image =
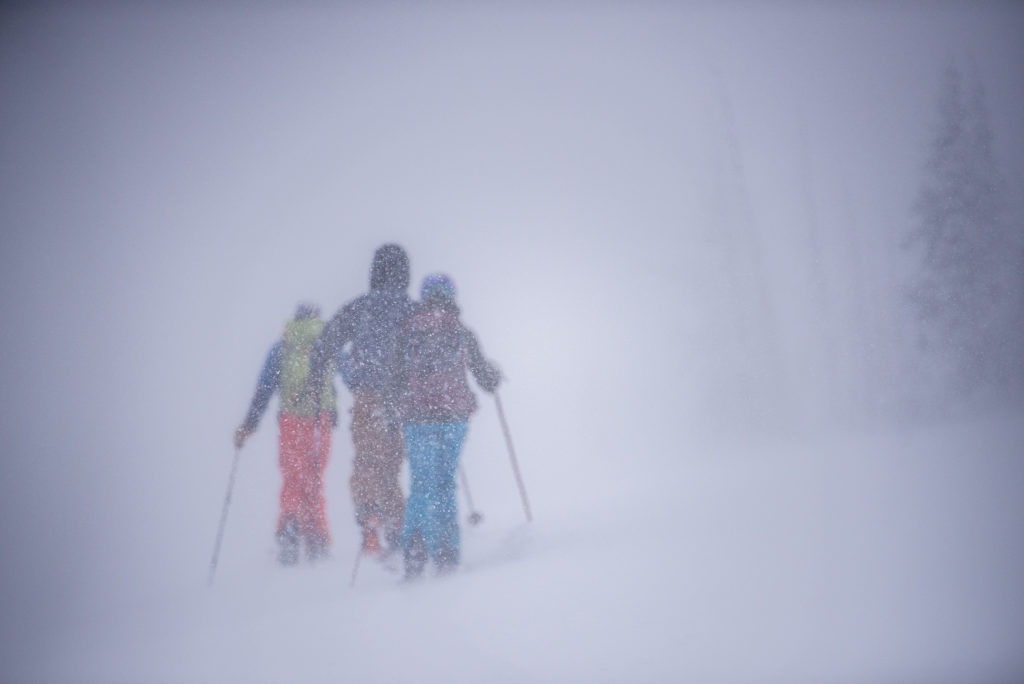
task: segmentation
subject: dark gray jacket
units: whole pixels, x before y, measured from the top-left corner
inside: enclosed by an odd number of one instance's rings
[[[348,348],[346,382],[354,392],[367,391],[379,393],[389,401],[393,401],[397,390],[396,371],[397,355],[396,344],[399,330],[413,310],[413,303],[407,293],[409,278],[408,258],[400,246],[386,245],[376,251],[371,269],[370,290],[342,307],[326,325],[311,353],[310,386],[314,391],[323,384],[322,379],[331,366],[330,362],[338,360],[343,349]]]

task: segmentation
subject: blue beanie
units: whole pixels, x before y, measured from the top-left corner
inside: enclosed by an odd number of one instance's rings
[[[421,299],[426,302],[433,301],[442,301],[454,303],[456,294],[455,284],[448,275],[441,273],[437,273],[426,276],[423,281],[421,286],[420,293]]]

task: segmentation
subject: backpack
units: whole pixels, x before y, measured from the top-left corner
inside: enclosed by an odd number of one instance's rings
[[[281,352],[280,398],[282,412],[305,417],[313,417],[320,411],[333,410],[335,405],[335,392],[332,380],[333,373],[325,373],[325,385],[321,392],[320,407],[314,406],[312,398],[305,391],[310,368],[310,353],[324,326],[323,320],[315,318],[306,318],[287,322],[282,340]]]

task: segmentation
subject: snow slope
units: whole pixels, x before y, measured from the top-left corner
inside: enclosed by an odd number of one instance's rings
[[[527,526],[512,494],[493,510],[492,487],[515,488],[502,454],[467,455],[470,477],[477,477],[476,505],[488,516],[479,528],[464,526],[465,564],[460,574],[407,586],[377,564],[363,564],[354,587],[349,586],[356,536],[342,500],[334,499],[335,558],[321,566],[280,569],[270,559],[269,526],[246,518],[248,494],[240,487],[215,584],[206,588],[204,567],[180,565],[178,588],[109,609],[66,650],[21,666],[9,681],[98,682],[784,682],[1015,682],[1024,677],[1024,506],[1024,422],[1020,413],[960,425],[875,434],[837,434],[788,443],[758,443],[666,452],[639,468],[596,455],[565,478],[536,452],[522,454],[525,476],[533,475],[535,522]]]

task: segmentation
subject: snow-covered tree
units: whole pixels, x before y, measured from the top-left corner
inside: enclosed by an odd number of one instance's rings
[[[960,70],[950,64],[943,76],[939,97],[938,128],[926,163],[925,178],[914,206],[916,220],[906,240],[919,267],[911,280],[910,295],[920,323],[920,347],[935,358],[943,359],[956,392],[971,394],[1020,384],[1024,341],[1021,337],[1021,306],[1024,290],[1024,256],[1020,227],[1007,217],[1002,182],[994,154],[993,139],[981,81],[973,73],[968,87]]]

